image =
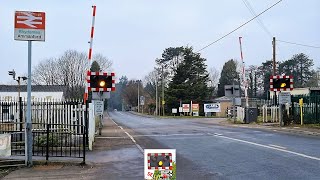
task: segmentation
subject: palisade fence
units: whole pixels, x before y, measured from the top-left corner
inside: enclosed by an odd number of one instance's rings
[[[320,124],[320,95],[312,95],[310,96],[292,96],[292,108],[291,112],[293,119],[295,123],[300,123],[300,118],[301,118],[300,114],[300,110],[299,99],[302,98],[303,98],[303,115],[304,123],[307,124]]]
[[[83,101],[77,100],[55,100],[33,99],[31,104],[33,144],[33,155],[38,156],[46,156],[47,161],[49,157],[71,157],[82,158],[85,162],[85,152],[87,144],[87,126],[88,116],[86,107],[83,103]],[[25,125],[27,112],[27,104],[25,100],[16,101],[15,99],[11,100],[6,100],[0,99],[0,133],[11,133],[11,151],[12,155],[25,155]]]
[[[294,95],[296,96],[291,96],[291,104],[285,109],[287,109],[289,113],[288,117],[291,122],[295,124],[300,124],[301,122],[301,115],[300,110],[299,99],[303,98],[303,104],[302,108],[303,112],[303,118],[304,124],[320,124],[320,95]],[[278,104],[277,106],[273,106],[274,99],[270,99],[272,100],[262,100],[266,103],[262,103],[270,109],[274,108],[278,108]],[[271,116],[272,116],[272,112],[271,114],[267,114]]]

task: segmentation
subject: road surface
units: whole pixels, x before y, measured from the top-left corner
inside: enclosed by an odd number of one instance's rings
[[[137,143],[137,148],[147,149],[156,148],[165,148],[176,149],[177,155],[177,178],[186,180],[191,179],[260,179],[319,179],[320,175],[320,137],[305,136],[268,131],[245,128],[221,126],[213,123],[209,124],[205,121],[217,121],[220,119],[207,119],[203,118],[195,119],[183,119],[179,118],[171,119],[166,119],[140,116],[127,112],[114,111],[109,113],[113,121],[124,129]]]

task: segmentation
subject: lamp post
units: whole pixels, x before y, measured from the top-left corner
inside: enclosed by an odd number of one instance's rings
[[[23,81],[27,80],[27,77],[23,76],[21,77],[19,76],[16,80],[18,83],[18,96],[19,100],[21,96],[20,97],[21,89],[21,80],[20,79],[24,80]]]
[[[8,71],[8,74],[12,76],[14,81],[15,80],[18,82],[18,97],[20,100],[20,94],[21,90],[20,88],[21,82],[21,78],[23,81],[29,79],[27,77],[23,76],[19,76],[16,78],[15,79],[16,74],[16,71],[15,73],[14,68],[12,71]]]

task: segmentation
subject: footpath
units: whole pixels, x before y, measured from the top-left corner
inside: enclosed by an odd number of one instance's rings
[[[87,151],[86,160],[86,165],[80,165],[82,159],[64,158],[49,158],[49,165],[35,165],[31,168],[20,168],[12,172],[3,178],[6,180],[18,180],[22,179],[31,180],[54,179],[60,179],[77,180],[81,179],[85,180],[89,179],[96,180],[103,180],[105,179],[110,180],[143,179],[143,155],[124,131],[111,120],[106,114],[102,124],[104,124],[101,136],[97,136],[94,144],[93,151]],[[40,160],[34,160],[34,165],[42,161]]]

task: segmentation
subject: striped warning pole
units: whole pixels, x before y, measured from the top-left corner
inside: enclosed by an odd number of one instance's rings
[[[89,72],[92,63],[91,58],[92,60],[92,48],[93,44],[94,30],[95,19],[96,13],[96,6],[94,6],[96,5],[92,6],[93,10],[92,19],[92,24],[90,36],[90,42],[89,42],[90,44],[88,56],[89,66],[88,70]],[[84,101],[85,103],[88,98],[88,87],[86,87],[85,90],[84,99]],[[87,77],[86,75],[85,77]],[[87,84],[86,82],[85,84]]]

